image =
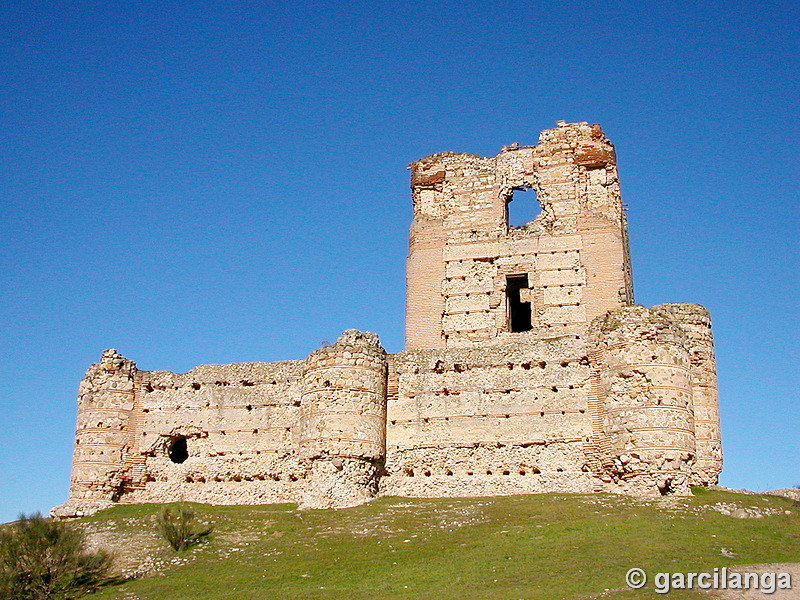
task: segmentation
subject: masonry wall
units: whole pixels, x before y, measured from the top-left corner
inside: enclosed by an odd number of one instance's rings
[[[612,460],[604,475],[618,490],[639,493],[648,490],[669,493],[688,494],[697,455],[694,417],[693,376],[687,334],[668,306],[651,308],[631,307],[611,311],[594,321],[590,334],[594,346],[593,361],[597,367],[597,385],[602,393],[603,434],[608,441],[609,454],[604,458]]]
[[[156,501],[160,498],[171,497],[200,502],[229,503],[292,502],[302,472],[296,452],[291,450],[297,446],[303,361],[288,361],[275,363],[249,363],[201,366],[183,375],[160,371],[142,374],[143,392],[139,447],[132,452],[141,456],[142,471],[132,472],[126,500],[132,502]],[[184,462],[176,463],[170,457],[170,450],[178,440],[185,440],[188,456]]]
[[[135,364],[112,350],[107,350],[102,354],[100,362],[91,366],[79,388],[77,421],[69,498],[78,500],[88,506],[119,500],[126,473],[126,460],[132,441],[132,434],[129,427],[134,406],[134,392]]]
[[[586,341],[575,336],[536,339],[530,336],[524,340],[496,347],[443,350],[411,350],[395,356],[399,394],[387,407],[387,472],[381,481],[381,494],[407,496],[456,496],[531,493],[548,491],[591,492],[594,488],[587,457],[590,426],[585,389],[589,375]]]
[[[296,453],[304,361],[201,366],[185,374],[137,371],[134,364],[110,349],[104,353],[101,363],[90,368],[81,386],[83,392],[79,409],[77,442],[73,463],[73,482],[67,512],[90,512],[111,502],[162,502],[166,499],[228,504],[289,502],[295,501],[304,473]],[[112,399],[104,401],[106,412],[114,405],[113,425],[122,441],[117,442],[103,472],[98,471],[93,456],[87,456],[85,448],[96,448],[111,438],[92,427],[97,414],[97,390],[109,390],[108,363],[125,367],[126,383],[103,393]],[[87,479],[95,483],[91,495],[84,491]],[[176,452],[182,444],[186,455]],[[119,372],[112,372],[114,378],[119,380]]]

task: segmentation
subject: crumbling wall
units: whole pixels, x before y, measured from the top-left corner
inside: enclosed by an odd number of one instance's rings
[[[603,478],[618,490],[639,495],[688,494],[697,455],[692,382],[693,371],[687,334],[668,306],[649,308],[635,306],[611,311],[594,321],[591,332],[594,349],[592,359],[596,367],[597,384],[602,393],[603,433],[607,438],[610,456],[605,457],[607,467]]]
[[[221,504],[252,504],[296,501],[305,473],[296,457],[303,361],[200,366],[185,374],[139,371],[133,362],[108,349],[97,364],[91,366],[80,387],[73,478],[69,501],[51,512],[58,517],[88,514],[114,503],[166,502],[179,500]]]
[[[716,483],[722,468],[722,450],[715,357],[710,315],[705,308],[697,304],[675,303],[654,307],[667,309],[679,323],[686,336],[691,367],[694,424],[695,432],[696,460],[691,480],[694,485],[711,485]]]
[[[122,500],[126,502],[151,502],[171,498],[220,504],[246,504],[294,501],[304,472],[299,464],[296,450],[298,437],[303,361],[285,361],[274,363],[248,363],[200,366],[185,374],[158,371],[142,373],[143,400],[138,452],[143,459],[144,466],[131,479]],[[173,456],[176,444],[185,444],[186,457]]]

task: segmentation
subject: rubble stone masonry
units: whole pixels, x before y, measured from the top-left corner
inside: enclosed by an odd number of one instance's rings
[[[620,197],[614,149],[597,124],[559,122],[557,127],[543,132],[536,147],[507,146],[493,158],[444,152],[411,164],[413,214],[407,263],[406,351],[387,356],[375,334],[349,330],[334,344],[312,352],[306,360],[201,366],[185,374],[142,371],[114,350],[106,350],[81,383],[69,501],[52,512],[60,517],[87,514],[117,502],[161,502],[179,500],[228,504],[295,502],[306,508],[334,508],[357,505],[381,494],[426,497],[606,491],[648,496],[691,493],[689,486],[715,484],[722,462],[714,355],[709,312],[695,304],[669,304],[648,308],[634,305],[626,221]],[[509,202],[538,202],[541,210],[533,221],[516,227],[508,223]]]

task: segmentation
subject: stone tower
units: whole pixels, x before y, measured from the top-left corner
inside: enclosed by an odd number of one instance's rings
[[[299,458],[307,467],[308,482],[301,500],[301,507],[314,508],[344,507],[360,504],[377,494],[379,477],[385,462],[387,357],[375,334],[349,329],[333,344],[311,353],[306,362],[301,399]]]
[[[135,362],[126,359],[114,350],[110,349],[103,352],[100,363],[91,365],[80,385],[78,399],[78,412],[70,490],[70,498],[79,500],[89,512],[94,507],[103,507],[118,500],[123,492],[128,465],[126,460],[131,444],[131,417],[134,407],[134,394]]]
[[[407,278],[406,349],[465,347],[509,336],[504,335],[545,328],[559,334],[584,325],[610,309],[632,304],[633,297],[626,222],[621,204],[614,148],[597,125],[560,123],[558,128],[544,131],[537,147],[506,146],[498,157],[484,158],[467,154],[439,153],[411,164],[414,214],[410,235]],[[509,203],[537,202],[541,205],[541,214],[532,222],[516,227],[508,224]]]

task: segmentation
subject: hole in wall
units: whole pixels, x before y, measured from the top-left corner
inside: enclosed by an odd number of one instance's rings
[[[188,457],[187,439],[183,436],[175,437],[170,444],[168,450],[168,456],[173,463],[180,464],[186,461]]]
[[[521,227],[533,221],[541,211],[541,206],[537,200],[537,196],[535,190],[528,186],[521,186],[513,189],[506,200],[505,209],[505,219],[508,227]]]

